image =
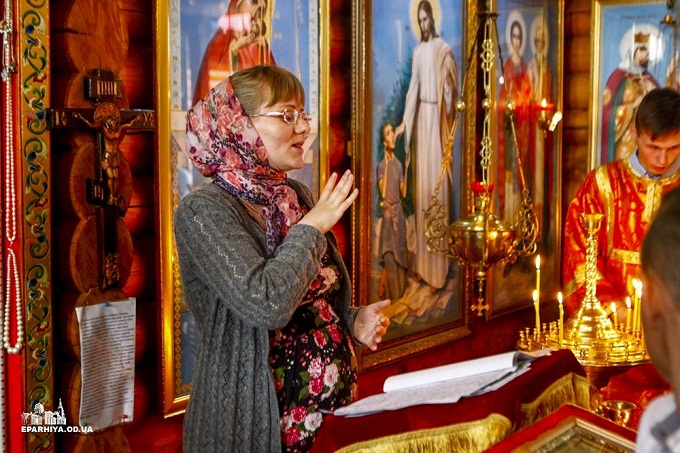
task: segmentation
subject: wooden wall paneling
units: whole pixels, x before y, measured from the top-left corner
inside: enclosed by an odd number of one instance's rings
[[[155,162],[153,134],[128,134],[125,139],[121,144],[120,148],[126,159],[130,167],[134,179],[141,174],[152,174]]]
[[[152,72],[152,67],[150,63],[153,60],[149,49],[140,46],[132,45],[129,49],[127,57],[118,75],[124,82],[124,89],[128,100],[128,104],[133,108],[152,108],[153,102],[153,91],[150,87],[148,81],[149,76]]]
[[[584,74],[588,73],[590,66],[591,51],[590,44],[590,39],[588,35],[575,35],[565,42],[565,55],[564,68],[565,72],[573,74]],[[565,95],[569,95],[567,89],[565,89]],[[583,91],[587,92],[590,91],[581,89],[578,91]],[[587,100],[585,93],[582,98]]]
[[[131,167],[133,185],[130,206],[124,220],[130,230],[134,244],[134,256],[130,277],[123,288],[125,293],[137,300],[135,391],[135,408],[134,421],[123,426],[127,438],[131,431],[138,430],[148,433],[141,438],[146,444],[139,449],[130,439],[131,451],[151,450],[152,437],[159,435],[148,428],[150,418],[161,416],[157,392],[160,378],[156,353],[158,338],[157,318],[158,308],[156,299],[158,254],[155,249],[157,243],[155,186],[159,182],[155,181],[157,156],[155,149],[155,134],[142,133],[129,135],[121,148]],[[129,31],[129,49],[119,76],[123,81],[131,109],[154,109],[154,60],[154,14],[155,2],[151,0],[120,0],[119,4]],[[175,447],[180,448],[180,443],[175,442]]]
[[[60,433],[57,452],[96,452],[127,453],[131,451],[129,443],[121,429],[115,427],[87,435],[72,433]],[[61,400],[66,414],[78,414],[80,409],[80,395],[82,384],[80,364],[76,362],[68,362],[63,365],[60,372],[62,376],[61,383],[59,387],[59,395],[69,395]]]
[[[63,66],[61,72],[54,72],[52,82],[53,89],[52,102],[52,106],[75,108],[92,108],[92,102],[83,96],[83,86],[85,77],[90,75],[85,73],[75,73],[71,72],[69,67]]]
[[[155,310],[154,300],[156,292],[155,280],[152,276],[157,262],[155,251],[155,236],[146,236],[134,239],[134,256],[130,273],[130,278],[125,282],[124,291],[128,296],[137,298],[137,316],[141,316],[141,310]]]
[[[80,341],[77,317],[75,309],[81,296],[80,291],[67,290],[63,289],[55,293],[55,299],[59,300],[60,307],[55,312],[55,334],[59,341],[55,343],[59,350],[59,355],[60,359],[70,362],[79,363],[81,355]],[[75,414],[67,412],[67,416],[70,416],[72,421]],[[62,393],[65,397],[68,394]]]
[[[350,167],[351,162],[347,152],[346,144],[350,136],[351,102],[351,48],[351,2],[344,0],[330,0],[330,70],[329,109],[330,122],[329,127],[329,171],[340,174]],[[351,213],[347,212],[336,226],[332,230],[338,240],[339,249],[351,273],[351,254],[352,250],[351,241]]]
[[[51,2],[50,21],[52,34],[51,41],[53,56],[52,61],[56,72],[80,73],[95,68],[109,68],[117,74],[121,69],[128,51],[129,42],[127,24],[117,1],[83,0],[61,0]]]
[[[148,0],[117,0],[123,15],[128,32],[130,47],[142,45],[151,50],[154,38],[153,15],[153,3]],[[153,80],[150,76],[145,82],[146,85]]]
[[[134,241],[135,240],[146,237],[155,237],[155,211],[153,205],[141,205],[137,206],[131,206],[128,210],[124,219]]]
[[[59,155],[55,167],[60,169],[52,190],[57,191],[61,211],[77,218],[56,226],[65,233],[57,238],[56,248],[60,251],[55,257],[56,268],[69,270],[58,274],[60,293],[53,304],[61,320],[55,344],[64,339],[64,344],[55,360],[56,379],[61,398],[71,403],[67,412],[70,424],[76,424],[80,397],[80,383],[78,322],[74,312],[76,306],[123,299],[128,296],[121,290],[99,290],[100,257],[96,209],[87,201],[85,180],[94,179],[97,166],[96,134],[54,130],[52,135],[58,137],[57,142],[70,144]],[[128,60],[129,41],[127,17],[138,17],[123,13],[119,2],[105,2],[93,0],[52,1],[51,23],[56,94],[53,99],[53,108],[94,108],[94,103],[83,95],[83,81],[95,68],[109,68],[120,78],[123,67],[127,69],[123,98],[113,101],[120,108],[127,108],[129,104],[128,92],[132,94],[135,102],[146,98],[147,107],[151,107],[150,89],[138,88],[145,76],[139,73],[150,65],[144,63],[144,56],[138,49],[134,49],[132,59]],[[130,451],[121,426],[115,426],[86,436],[75,434],[57,440],[58,451]],[[116,222],[117,248],[119,255],[120,287],[124,287],[131,273],[134,257],[132,236],[123,218],[119,217]],[[122,159],[118,169],[117,187],[123,196],[127,208],[134,199],[132,174],[126,159]],[[138,152],[127,136],[122,142],[129,153]],[[135,36],[139,36],[140,23],[134,21]],[[71,135],[78,138],[74,140],[63,139]]]
[[[565,218],[566,210],[576,191],[583,180],[588,170],[588,152],[589,104],[591,84],[590,78],[591,62],[591,0],[566,0],[565,5],[565,67],[564,110],[563,129],[564,135],[563,166],[563,218]]]
[[[54,208],[59,220],[80,220],[95,215],[95,207],[86,201],[86,179],[94,177],[94,145],[91,134],[78,131],[53,131],[52,152],[54,173],[60,180],[64,180],[64,184],[54,189],[53,194]]]

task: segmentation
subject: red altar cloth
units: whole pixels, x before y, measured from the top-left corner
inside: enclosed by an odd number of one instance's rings
[[[569,350],[560,350],[532,362],[530,370],[497,390],[483,395],[462,399],[456,403],[448,404],[421,405],[354,418],[339,417],[331,415],[326,416],[312,448],[312,452],[330,452],[358,442],[366,441],[392,435],[426,429],[437,428],[485,419],[491,414],[498,414],[508,419],[513,430],[532,424],[563,404],[578,402],[565,400],[563,395],[556,400],[537,402],[558,384],[567,386],[579,395],[573,399],[579,399],[581,404],[589,405],[589,394],[584,395],[583,388],[589,386],[584,369]],[[579,389],[575,389],[572,380],[578,380]]]
[[[632,412],[628,427],[634,430],[637,430],[642,413],[649,403],[655,398],[670,391],[670,385],[657,371],[652,363],[648,363],[632,367],[623,373],[614,376],[610,378],[606,386],[599,390],[600,398],[602,402],[609,400],[625,400],[633,403],[637,406]]]

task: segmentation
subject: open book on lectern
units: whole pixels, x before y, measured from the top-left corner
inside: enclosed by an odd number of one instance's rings
[[[383,386],[383,393],[401,389],[417,387],[455,379],[459,379],[488,373],[496,371],[510,371],[515,369],[523,362],[531,361],[536,358],[547,354],[550,350],[541,350],[532,352],[514,351],[466,361],[393,376],[386,379]]]
[[[434,404],[453,403],[464,397],[477,395],[494,390],[529,370],[530,362],[539,357],[549,355],[550,349],[529,352],[514,351],[452,364],[397,375],[387,378],[383,386],[383,393],[364,398],[337,410],[333,414],[340,416],[359,416],[389,410],[393,410],[420,404]]]

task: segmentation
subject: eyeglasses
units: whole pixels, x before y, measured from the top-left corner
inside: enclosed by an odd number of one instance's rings
[[[310,113],[303,111],[299,111],[295,109],[285,108],[281,111],[277,112],[268,112],[257,114],[253,114],[249,117],[281,117],[283,121],[289,124],[296,124],[299,119],[303,119],[307,124],[311,124],[312,116]]]

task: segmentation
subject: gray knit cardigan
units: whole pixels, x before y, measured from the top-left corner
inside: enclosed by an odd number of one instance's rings
[[[337,314],[349,326],[353,326],[358,309],[350,308],[351,298],[350,278],[331,234],[326,237],[309,225],[294,225],[272,257],[268,259],[264,231],[235,197],[214,184],[208,184],[181,199],[174,217],[174,230],[185,300],[195,319],[201,338],[196,354],[190,400],[184,419],[184,452],[281,452],[278,405],[268,361],[269,343],[268,331],[285,326],[319,270],[322,256],[329,244],[331,255],[340,268],[344,282],[334,307]],[[290,180],[303,204],[312,207],[311,194],[302,184]]]

